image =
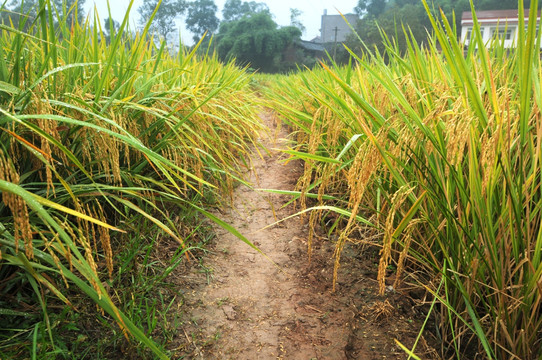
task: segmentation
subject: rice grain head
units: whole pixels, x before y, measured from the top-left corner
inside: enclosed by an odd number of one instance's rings
[[[382,249],[380,252],[380,258],[377,278],[379,285],[379,294],[384,296],[386,287],[385,281],[386,277],[386,271],[391,259],[391,253],[393,242],[394,244],[393,234],[395,230],[394,225],[395,216],[406,198],[415,188],[405,185],[398,189],[391,199],[391,206],[386,219]]]
[[[34,259],[33,244],[33,238],[28,209],[25,201],[20,197],[14,194],[5,191],[1,193],[3,201],[8,207],[12,213],[14,227],[13,232],[15,244],[15,251],[18,252],[19,246],[19,240],[23,239],[25,247],[25,254],[30,259]],[[16,171],[14,166],[10,159],[5,156],[4,152],[0,148],[0,179],[18,185],[20,180],[19,175]]]

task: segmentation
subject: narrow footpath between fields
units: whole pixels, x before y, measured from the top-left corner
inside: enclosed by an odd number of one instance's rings
[[[351,247],[346,248],[343,258],[337,292],[331,293],[333,265],[333,243],[320,236],[315,243],[312,263],[308,262],[306,241],[309,234],[305,224],[297,217],[263,230],[267,226],[294,213],[292,206],[281,208],[291,197],[252,190],[245,186],[238,186],[233,195],[233,206],[215,214],[242,233],[276,263],[278,267],[234,236],[220,228],[216,228],[217,236],[210,247],[210,253],[203,258],[201,265],[193,266],[187,274],[181,275],[186,290],[183,311],[183,332],[178,340],[181,358],[196,359],[401,359],[406,357],[394,342],[394,337],[410,346],[418,328],[413,302],[398,293],[391,294],[385,298],[377,296],[375,261],[378,255],[378,249]],[[248,178],[255,188],[293,190],[298,179],[303,172],[303,164],[299,162],[285,162],[286,156],[277,149],[287,149],[287,131],[276,124],[271,113],[262,113],[261,119],[269,128],[269,132],[262,135],[262,144],[271,151],[262,159],[255,150],[252,156],[253,168]]]

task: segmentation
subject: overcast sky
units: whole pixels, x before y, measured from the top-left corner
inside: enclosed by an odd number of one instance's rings
[[[269,0],[255,0],[258,2],[263,2],[267,4],[275,18],[273,19],[280,25],[290,25],[290,8],[296,8],[302,11],[301,20],[306,28],[306,30],[302,37],[303,39],[310,40],[319,35],[322,14],[326,8],[329,14],[338,14],[337,10],[345,14],[352,13],[354,8],[357,4],[357,0]],[[129,0],[109,0],[113,18],[120,22],[125,15]],[[85,9],[88,14],[96,5],[102,24],[107,15],[107,0],[86,0]],[[137,10],[143,2],[143,0],[135,0],[130,13],[130,21],[132,29],[136,25],[139,17]],[[181,29],[183,41],[187,44],[192,44],[192,36],[186,29]],[[226,0],[214,0],[218,7],[218,11],[217,15],[220,19],[223,6]],[[181,26],[183,21],[181,18]]]

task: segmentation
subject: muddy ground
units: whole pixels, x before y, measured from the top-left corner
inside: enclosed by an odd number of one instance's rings
[[[282,207],[291,199],[287,196],[271,194],[240,185],[234,193],[232,206],[215,214],[231,224],[264,252],[269,260],[223,229],[216,228],[217,235],[200,264],[191,263],[173,275],[184,297],[182,320],[182,331],[171,347],[178,358],[197,359],[403,359],[409,357],[396,345],[396,339],[410,348],[414,342],[428,307],[424,300],[424,294],[409,288],[394,289],[383,296],[378,295],[377,274],[378,248],[348,244],[343,254],[336,292],[332,292],[333,255],[334,243],[321,232],[313,245],[312,261],[308,263],[307,250],[308,226],[297,217],[262,230],[269,225],[292,214],[294,210],[292,206]],[[287,147],[287,132],[279,127],[270,112],[260,115],[270,130],[261,136],[263,145],[273,150],[262,159],[255,150],[252,157],[253,167],[249,177],[255,188],[293,190],[303,168],[300,162],[285,162],[286,156],[279,150]],[[416,353],[422,358],[433,358],[436,341],[428,331],[420,341]]]

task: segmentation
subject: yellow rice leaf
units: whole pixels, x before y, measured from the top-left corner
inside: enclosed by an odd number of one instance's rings
[[[126,232],[99,220],[79,212],[51,201],[40,196],[35,194],[32,194],[35,200],[41,204],[74,216],[78,217],[83,220],[91,222],[108,229],[124,233]]]

